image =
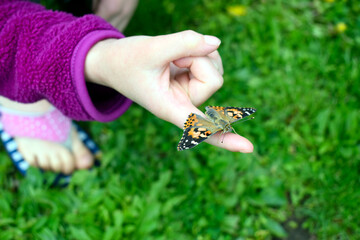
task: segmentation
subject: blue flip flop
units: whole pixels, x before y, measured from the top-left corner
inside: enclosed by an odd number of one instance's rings
[[[0,137],[9,156],[15,166],[22,175],[26,176],[27,171],[30,166],[24,159],[20,152],[18,151],[18,147],[16,142],[13,137],[6,132],[5,132],[2,124],[0,121]],[[81,127],[74,123],[73,124],[76,130],[80,139],[89,150],[94,156],[99,155],[100,151],[99,147],[97,145],[90,137]],[[53,186],[59,186],[63,187],[68,185],[71,179],[71,175],[67,175],[60,173],[54,178]],[[94,166],[100,166],[100,161],[95,158]]]

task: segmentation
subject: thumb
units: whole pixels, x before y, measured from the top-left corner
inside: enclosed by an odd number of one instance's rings
[[[153,56],[161,63],[166,63],[174,61],[181,58],[188,57],[205,56],[215,51],[219,46],[221,42],[218,38],[213,36],[207,35],[203,35],[193,31],[189,30],[185,31],[167,35],[157,36],[149,39],[150,42],[148,46],[151,50]]]

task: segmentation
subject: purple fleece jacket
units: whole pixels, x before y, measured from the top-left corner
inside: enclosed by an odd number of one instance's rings
[[[0,95],[13,100],[24,103],[31,103],[45,98],[66,115],[75,120],[85,120],[110,121],[115,119],[125,112],[132,102],[120,94],[109,88],[84,81],[84,64],[87,53],[94,44],[101,40],[109,38],[123,38],[124,36],[104,20],[94,15],[87,15],[78,18],[63,12],[47,10],[43,6],[26,1],[10,0],[0,0]]]

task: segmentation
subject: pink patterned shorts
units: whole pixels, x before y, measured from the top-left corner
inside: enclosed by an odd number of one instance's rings
[[[10,136],[17,137],[25,137],[61,143],[66,141],[68,139],[71,129],[72,124],[72,120],[64,115],[58,110],[54,108],[47,112],[39,114],[27,113],[22,112],[1,107],[0,110],[1,114],[0,119],[4,129]]]

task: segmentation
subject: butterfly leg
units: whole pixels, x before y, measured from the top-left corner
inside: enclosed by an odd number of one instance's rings
[[[227,132],[223,131],[220,133],[221,144],[222,143],[223,143],[225,137],[225,133]]]

